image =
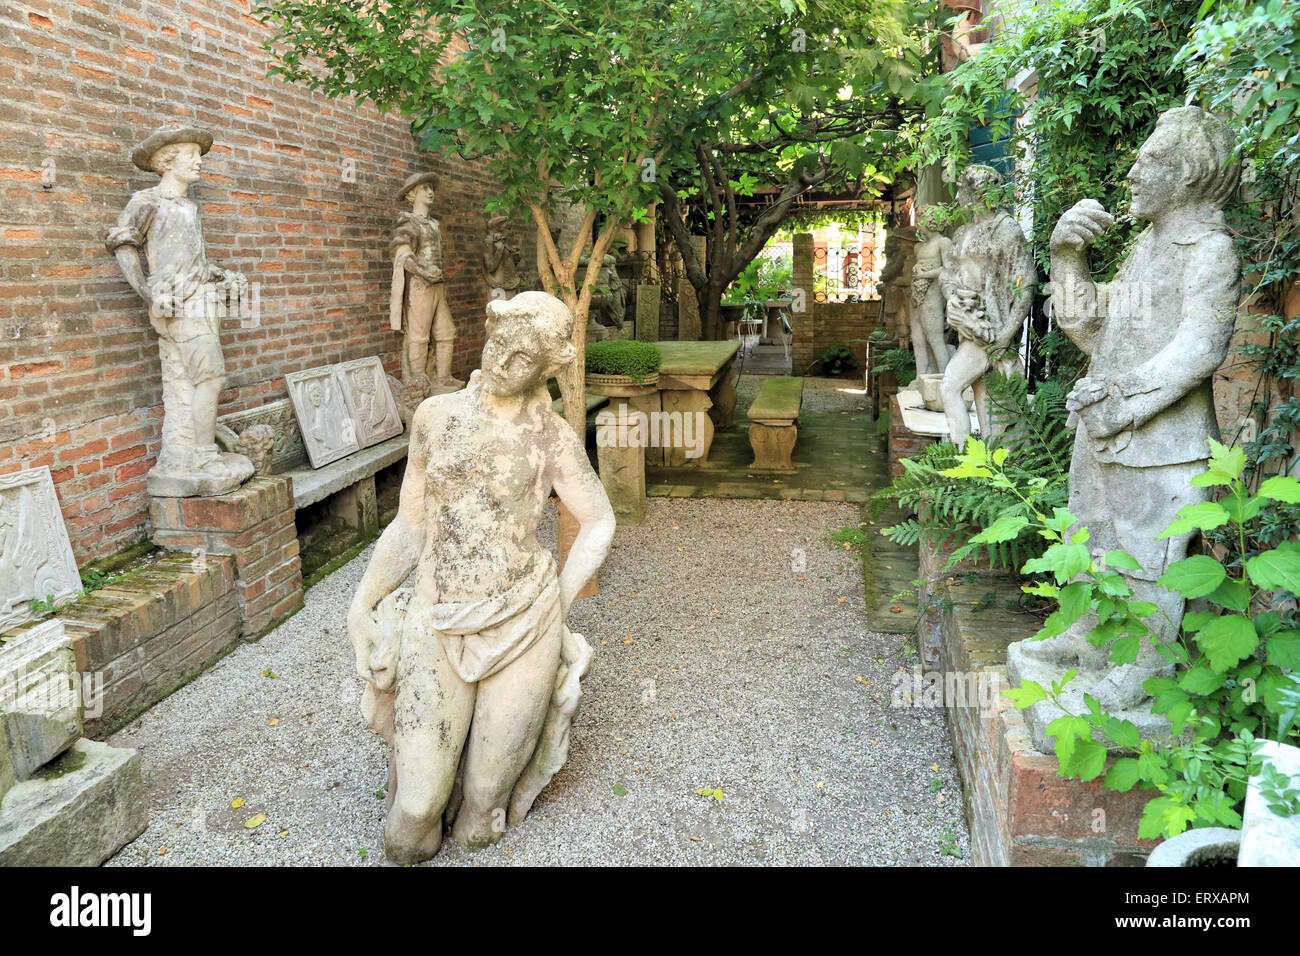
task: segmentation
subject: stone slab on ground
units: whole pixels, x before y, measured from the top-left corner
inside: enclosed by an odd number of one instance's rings
[[[0,803],[0,866],[98,866],[145,830],[148,821],[138,753],[132,750],[83,739],[31,779],[14,786]]]

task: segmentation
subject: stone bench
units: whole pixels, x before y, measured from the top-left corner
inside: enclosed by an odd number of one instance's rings
[[[353,528],[370,533],[378,531],[378,506],[374,477],[379,471],[407,457],[410,433],[404,433],[317,468],[310,467],[307,453],[290,400],[285,398],[251,409],[218,417],[217,442],[225,450],[235,450],[235,443],[244,430],[256,424],[269,424],[275,436],[271,462],[271,474],[292,479],[293,505],[296,511],[330,498],[329,510]]]
[[[791,458],[797,437],[796,423],[801,409],[803,385],[802,377],[780,377],[766,378],[747,414],[750,421],[749,440],[755,457],[751,469],[758,471],[791,472],[795,470]]]

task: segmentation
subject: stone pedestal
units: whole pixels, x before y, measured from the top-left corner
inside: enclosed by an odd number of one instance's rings
[[[302,580],[291,479],[273,476],[254,479],[230,495],[196,499],[153,498],[150,508],[154,543],[163,548],[195,554],[233,555],[242,637],[255,640],[302,604]]]
[[[588,385],[588,393],[610,396],[610,405],[597,414],[597,448],[599,476],[620,525],[637,525],[644,520],[646,510],[645,469],[649,414],[656,410],[657,387],[613,387]]]

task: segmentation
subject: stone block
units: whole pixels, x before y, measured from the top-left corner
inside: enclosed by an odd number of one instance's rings
[[[148,818],[138,752],[83,739],[76,742],[63,756],[40,771],[31,779],[16,784],[0,802],[0,866],[98,866],[146,829]]]

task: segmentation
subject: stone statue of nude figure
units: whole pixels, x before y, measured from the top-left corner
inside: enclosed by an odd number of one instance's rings
[[[567,758],[569,728],[592,652],[584,638],[564,626],[573,599],[604,561],[615,529],[615,516],[580,438],[552,409],[546,380],[574,358],[571,311],[558,299],[542,292],[527,292],[488,304],[482,364],[465,390],[429,398],[416,411],[398,515],[381,537],[348,614],[359,674],[369,682],[361,707],[371,726],[392,743],[385,849],[391,863],[414,863],[436,855],[447,823],[455,840],[468,849],[487,847],[524,818],[537,795]],[[535,537],[552,486],[581,526],[562,571]],[[413,588],[397,590],[414,570]]]

